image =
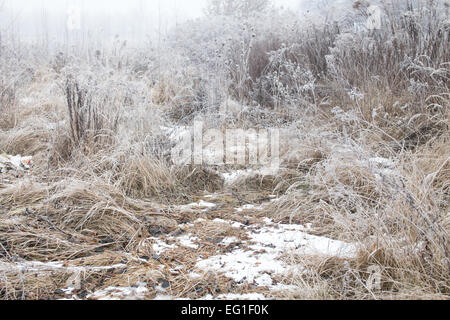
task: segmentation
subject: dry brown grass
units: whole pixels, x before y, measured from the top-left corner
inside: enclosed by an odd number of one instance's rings
[[[17,127],[5,133],[0,133],[0,150],[5,153],[10,154],[19,155],[35,155],[46,150],[47,152],[48,144],[47,144],[50,134],[48,131],[39,128],[33,129],[28,127],[24,128]]]
[[[286,195],[272,205],[274,216],[280,221],[289,221],[303,224],[311,223],[315,233],[362,244],[364,245],[356,261],[350,261],[346,271],[339,265],[330,265],[329,261],[321,262],[312,266],[310,277],[302,275],[300,281],[304,287],[305,277],[309,279],[310,290],[326,290],[327,294],[339,298],[403,298],[408,299],[416,297],[443,298],[449,294],[448,279],[449,261],[448,233],[450,232],[448,218],[449,201],[448,192],[450,150],[448,133],[430,135],[424,145],[419,145],[412,151],[400,152],[392,163],[386,167],[380,167],[371,161],[370,151],[362,150],[360,142],[352,142],[344,148],[331,149],[324,160],[311,167],[307,176],[300,179],[293,185]],[[370,292],[364,287],[367,279],[363,276],[369,266],[381,267],[383,288],[378,292]],[[355,277],[354,282],[343,289],[340,279],[347,271]]]
[[[233,80],[218,91],[228,92],[240,102],[219,121],[205,89],[216,89],[199,79],[197,71],[168,69],[158,80],[148,78],[142,86],[154,88],[151,93],[129,91],[120,84],[119,76],[105,72],[93,80],[80,72],[72,78],[40,66],[31,83],[5,82],[0,83],[0,153],[32,155],[34,164],[30,172],[9,172],[0,176],[0,299],[35,299],[63,297],[59,289],[64,288],[77,267],[83,269],[79,296],[110,286],[128,286],[144,280],[150,289],[147,297],[155,297],[160,279],[170,282],[168,293],[176,297],[200,298],[204,295],[253,290],[249,288],[236,288],[236,283],[221,275],[209,273],[199,280],[187,276],[201,254],[205,257],[229,250],[217,245],[225,237],[245,238],[244,232],[227,224],[207,220],[188,227],[180,225],[199,217],[213,219],[217,217],[250,224],[267,215],[279,222],[311,224],[311,233],[358,244],[359,252],[355,258],[287,255],[288,263],[303,266],[303,272],[287,275],[283,281],[297,286],[296,290],[276,295],[287,299],[449,299],[450,168],[448,28],[434,9],[418,12],[416,16],[391,16],[388,28],[376,40],[361,34],[344,34],[332,26],[306,28],[304,40],[294,32],[285,39],[272,35],[260,38],[247,51],[250,60],[243,62],[239,49],[232,53],[233,68],[222,71]],[[189,210],[179,212],[172,205],[197,201],[204,192],[224,192],[224,179],[216,168],[204,166],[175,166],[167,156],[171,146],[170,139],[154,126],[166,125],[167,119],[188,123],[198,112],[205,112],[211,127],[288,127],[282,138],[282,170],[276,174],[245,175],[231,185],[230,194],[221,194],[213,211]],[[306,66],[316,81],[314,93],[291,92],[285,109],[271,110],[277,98],[265,78],[271,70],[267,52],[279,49],[286,39],[286,60],[272,66],[286,73],[290,63]],[[200,248],[174,248],[154,258],[152,232],[164,235],[180,232],[181,227],[199,239]],[[233,209],[247,203],[258,204],[258,198],[266,198],[271,192],[282,196],[265,209],[238,213]],[[369,288],[368,283],[373,266],[380,271],[381,288]],[[37,266],[22,268],[28,262],[63,262],[63,267]],[[296,84],[294,75],[287,75],[280,80],[291,88]],[[427,21],[431,24],[418,35],[417,26]],[[182,265],[176,272],[155,270],[162,264],[169,270]],[[33,97],[26,107],[17,97]],[[104,271],[94,267],[125,264]],[[55,91],[53,83],[64,83],[62,91]],[[83,87],[77,77],[94,82]],[[126,76],[125,87],[133,80]],[[254,99],[263,106],[253,107]]]
[[[121,286],[128,287],[131,283],[135,284],[141,281],[148,281],[148,283],[157,283],[157,274],[148,271],[153,266],[149,263],[145,264],[131,259],[129,255],[115,252],[105,252],[87,257],[66,261],[56,265],[32,263],[23,263],[20,267],[15,263],[0,263],[2,269],[1,286],[0,294],[3,299],[14,299],[41,300],[71,297],[60,290],[69,286],[74,286],[74,293],[80,298],[84,298],[93,291],[111,286]]]
[[[123,163],[120,163],[115,173],[117,178],[117,182],[126,193],[136,198],[141,197],[148,198],[156,196],[162,197],[165,195],[174,194],[180,187],[177,182],[173,172],[169,166],[165,161],[157,159],[150,154],[145,155],[139,154],[132,154],[124,157]]]
[[[205,167],[199,166],[185,166],[180,168],[177,168],[176,173],[177,178],[183,186],[193,193],[201,191],[215,192],[223,189],[224,181],[222,176],[217,172],[211,169]]]
[[[65,240],[72,239],[72,232],[84,235],[107,239],[112,243],[133,246],[136,240],[151,222],[151,217],[155,215],[163,215],[149,203],[130,199],[114,187],[98,182],[88,182],[77,180],[72,178],[48,185],[29,181],[24,181],[1,190],[2,197],[1,204],[5,209],[9,211],[8,216],[12,219],[18,219],[19,222],[29,215],[34,218],[27,223],[31,223],[30,228],[36,228],[35,232],[38,237],[42,228],[42,238],[46,238],[58,245],[58,239],[54,239],[44,232],[46,228],[54,229],[56,233],[62,235]],[[56,259],[59,254],[64,251],[64,247],[60,247],[54,256],[43,254],[46,259]],[[17,239],[4,233],[6,243]],[[22,234],[21,240],[24,244],[23,250],[26,250],[28,241]],[[28,226],[12,223],[12,227],[20,228]],[[44,225],[34,224],[34,222],[44,221]],[[70,242],[66,242],[66,247],[70,248]],[[18,248],[17,244],[11,248]]]

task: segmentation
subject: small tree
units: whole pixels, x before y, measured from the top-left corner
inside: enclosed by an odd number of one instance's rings
[[[207,5],[206,12],[209,15],[241,16],[246,17],[255,12],[261,12],[268,8],[270,4],[270,0],[209,0]]]

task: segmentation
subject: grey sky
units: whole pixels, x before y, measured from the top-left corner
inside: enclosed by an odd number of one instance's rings
[[[156,29],[167,32],[175,23],[202,16],[207,0],[0,0],[0,5],[3,1],[6,6],[0,14],[0,30],[5,28],[14,29],[16,34],[21,34],[22,39],[41,37],[46,33],[50,38],[64,36],[68,18],[68,10],[72,7],[78,7],[81,11],[82,27],[84,32],[95,33],[103,32],[104,38],[118,33],[128,38],[132,35],[137,38],[142,38],[149,34],[154,34]],[[274,0],[273,3],[277,6],[282,6],[297,9],[301,0]]]
[[[146,12],[151,12],[156,13],[161,9],[162,13],[182,16],[192,18],[200,16],[207,0],[2,0],[7,2],[9,6],[13,7],[24,12],[34,11],[34,12],[42,10],[44,8],[49,11],[60,13],[64,13],[67,8],[73,5],[83,7],[90,12],[98,14],[114,14],[126,12],[133,12],[143,7]],[[276,0],[272,2],[276,5],[296,8],[299,0]]]

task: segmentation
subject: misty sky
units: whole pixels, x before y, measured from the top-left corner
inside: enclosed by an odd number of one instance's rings
[[[31,11],[35,12],[40,11],[44,8],[50,12],[64,14],[67,9],[71,6],[78,6],[92,13],[100,14],[119,14],[127,12],[131,13],[143,9],[147,13],[151,13],[158,14],[160,9],[163,14],[188,18],[193,18],[201,16],[207,0],[2,0],[7,2],[8,6],[12,6],[17,10],[21,10],[25,15]],[[276,5],[294,8],[298,6],[299,0],[276,0],[272,2]]]
[[[0,31],[5,29],[14,30],[14,34],[21,35],[22,39],[34,39],[46,35],[50,38],[63,37],[67,24],[68,12],[71,7],[80,8],[82,22],[81,27],[84,32],[95,33],[103,33],[106,38],[115,34],[120,34],[128,38],[132,35],[138,38],[151,34],[157,29],[166,34],[171,27],[188,19],[192,19],[202,16],[207,0],[0,0],[0,6],[3,2],[3,9],[0,13]],[[283,6],[287,8],[298,9],[300,0],[276,0],[272,2],[277,6]]]

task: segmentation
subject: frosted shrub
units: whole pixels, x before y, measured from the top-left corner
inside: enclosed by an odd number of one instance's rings
[[[65,95],[69,118],[70,134],[72,141],[75,145],[83,145],[88,148],[94,147],[98,147],[112,143],[114,136],[118,129],[121,117],[127,113],[126,108],[136,104],[139,102],[135,97],[139,97],[139,87],[134,87],[132,83],[123,81],[119,76],[114,77],[106,70],[95,75],[91,70],[74,69],[73,67],[67,67],[64,71],[66,77],[62,85]]]
[[[213,20],[209,17],[193,22],[187,23],[183,28],[187,35],[181,38],[175,35],[171,40],[172,45],[178,50],[184,52],[190,57],[189,62],[200,69],[204,77],[213,80],[209,82],[217,86],[209,89],[216,92],[226,88],[225,95],[229,94],[241,102],[251,104],[255,101],[263,105],[269,97],[264,91],[268,89],[265,75],[270,62],[268,54],[272,51],[280,49],[283,42],[292,40],[299,27],[296,23],[296,17],[289,13],[276,10],[270,10],[266,12],[257,12],[244,18],[239,18],[231,15],[227,16],[215,16]],[[218,96],[224,96],[220,92]]]
[[[297,64],[298,58],[293,50],[282,45],[282,49],[269,53],[270,63],[267,68],[268,72],[264,78],[270,85],[269,89],[270,94],[273,98],[273,102],[276,108],[280,108],[280,106],[285,106],[306,107],[317,104],[316,95],[316,79],[312,72]]]

